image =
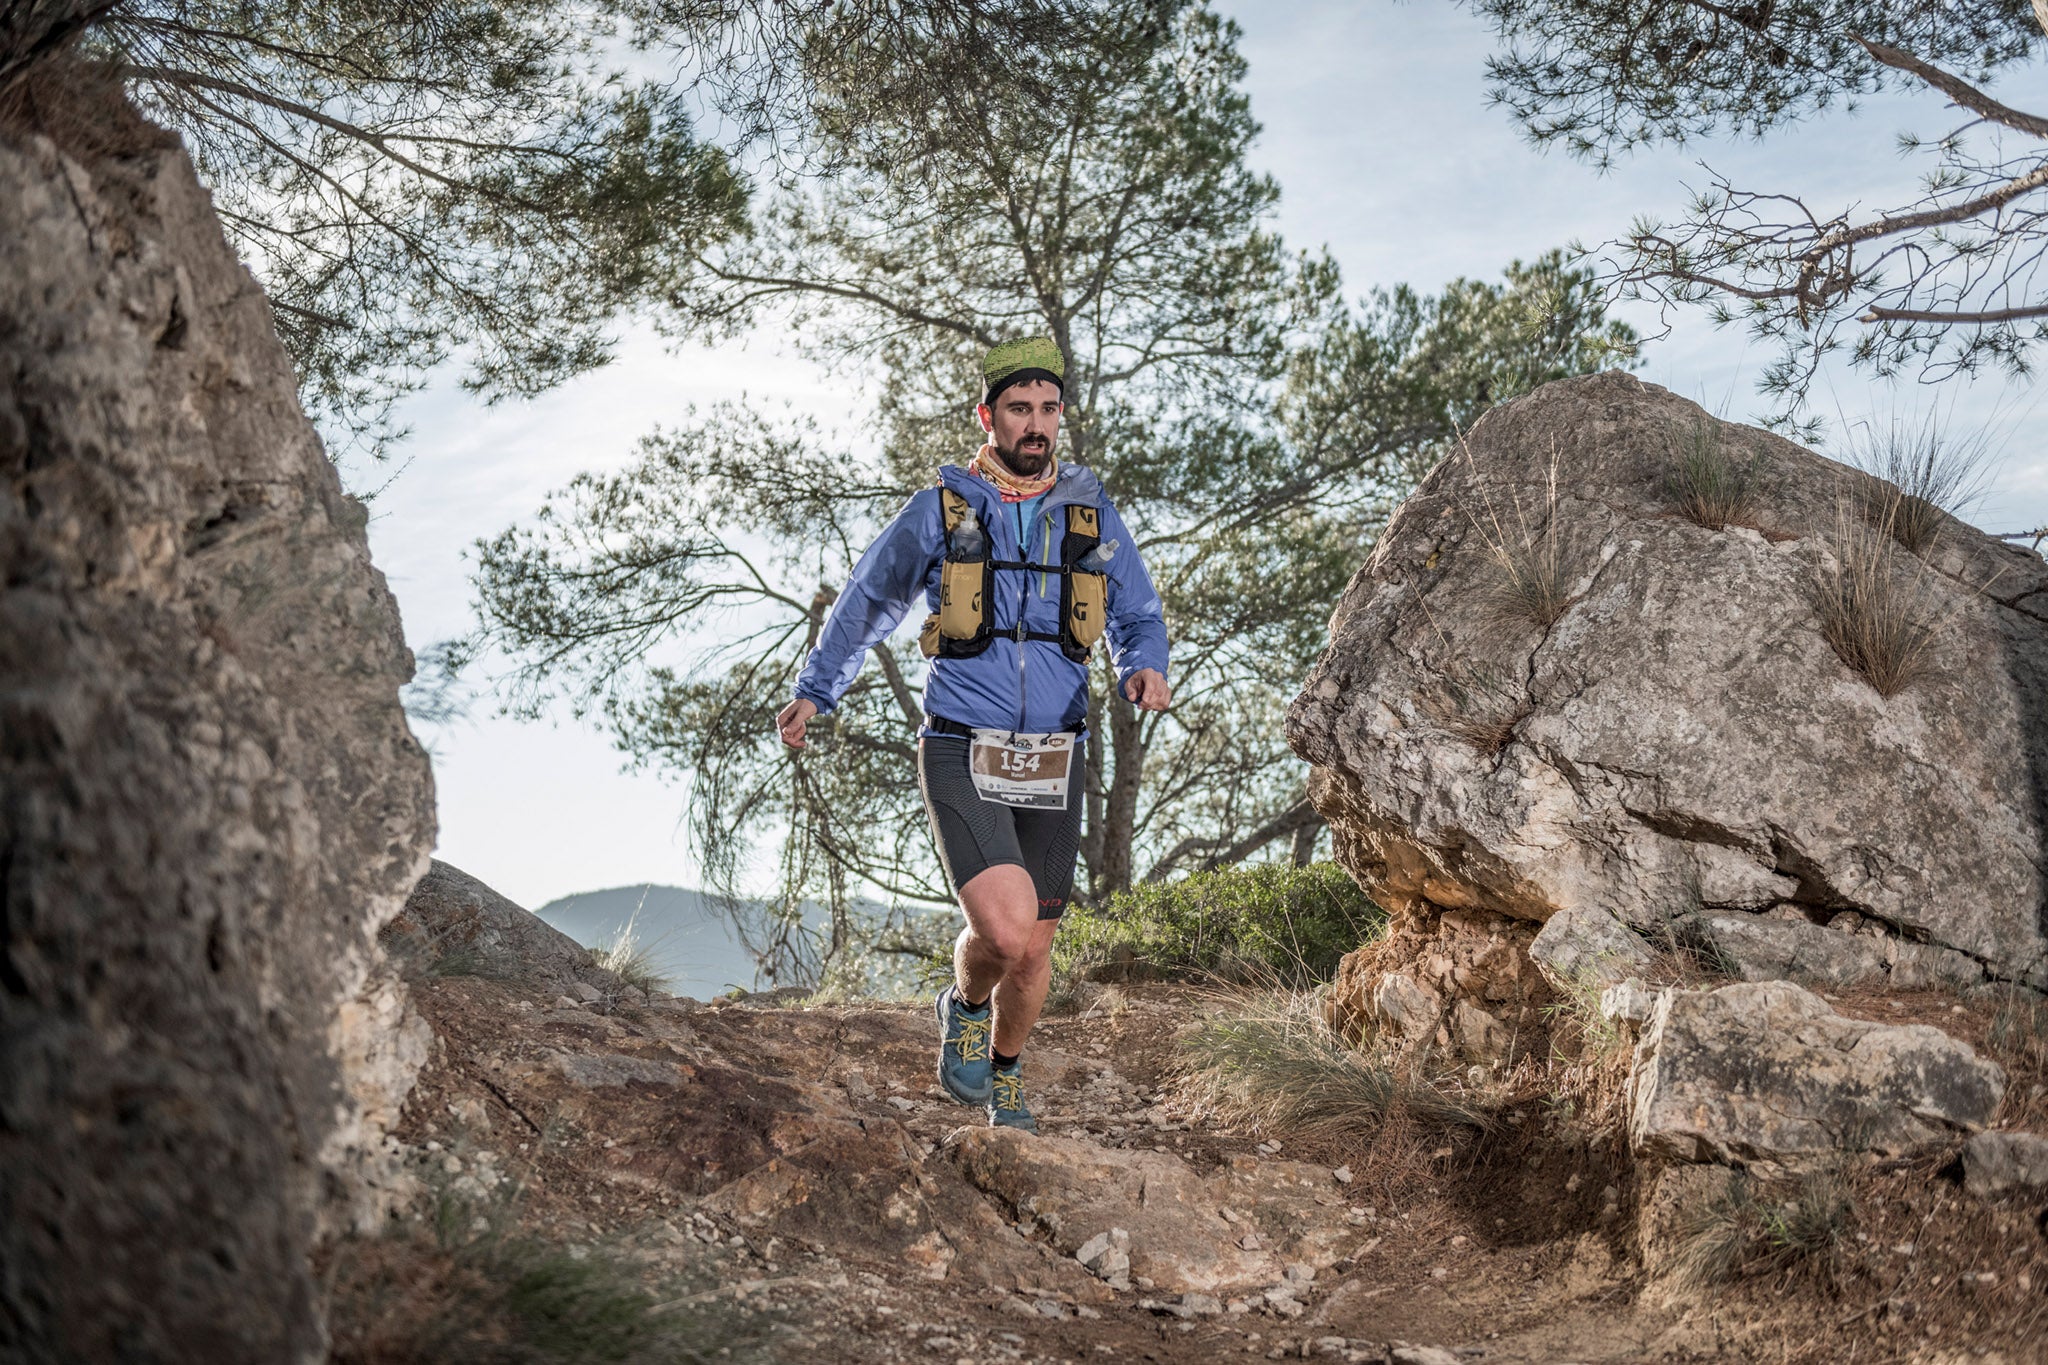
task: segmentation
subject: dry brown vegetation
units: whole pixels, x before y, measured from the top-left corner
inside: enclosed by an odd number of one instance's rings
[[[1980,502],[1986,490],[1991,454],[1989,441],[1981,432],[1957,434],[1944,429],[1939,414],[1930,412],[1917,427],[1898,419],[1864,425],[1851,441],[1851,460],[1874,478],[1862,497],[1865,519],[1882,529],[1907,551],[1919,556],[1932,548],[1950,520]]]
[[[1496,670],[1454,661],[1443,669],[1438,687],[1417,697],[1418,706],[1438,726],[1487,757],[1497,756],[1509,743],[1517,727],[1533,712],[1533,705],[1526,695]]]
[[[329,1254],[331,1358],[338,1365],[595,1365],[675,1365],[682,1362],[744,1362],[774,1360],[772,1323],[735,1314],[693,1280],[650,1271],[621,1249],[563,1244],[519,1229],[514,1199],[478,1202],[442,1196],[429,1222],[409,1224],[390,1235],[344,1241]]]
[[[1486,614],[1503,623],[1531,623],[1546,631],[1560,619],[1573,601],[1573,590],[1581,573],[1581,558],[1570,546],[1561,526],[1558,475],[1559,454],[1554,451],[1549,463],[1544,493],[1537,505],[1526,505],[1519,493],[1511,495],[1505,511],[1486,498],[1481,508],[1468,514],[1472,529],[1478,534],[1494,574],[1482,601]]]
[[[1953,608],[1946,605],[1934,574],[1897,549],[1895,505],[1872,520],[1843,511],[1827,549],[1816,557],[1811,570],[1812,599],[1824,637],[1845,664],[1863,677],[1882,697],[1891,698],[1932,673],[1941,630]]]
[[[1764,457],[1760,450],[1741,457],[1729,450],[1717,420],[1702,412],[1670,440],[1670,467],[1666,477],[1666,491],[1689,521],[1716,532],[1730,525],[1749,525],[1756,515]]]

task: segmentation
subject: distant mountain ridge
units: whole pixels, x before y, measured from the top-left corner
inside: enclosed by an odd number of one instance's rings
[[[679,994],[708,999],[738,986],[752,990],[757,978],[755,962],[714,897],[694,889],[647,883],[572,894],[550,902],[534,913],[587,948],[605,948],[630,931],[634,942],[648,952],[656,971],[670,979],[669,989]]]

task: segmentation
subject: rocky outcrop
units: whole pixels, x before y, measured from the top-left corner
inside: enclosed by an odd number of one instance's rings
[[[2005,1072],[1947,1034],[1926,1025],[1884,1025],[1842,1017],[1814,994],[1786,981],[1732,985],[1712,991],[1667,991],[1650,1012],[1633,1072],[1630,1135],[1637,1152],[1683,1161],[1710,1161],[1796,1171],[1833,1162],[1845,1150],[1895,1156],[1919,1152],[1990,1123],[2004,1094]]]
[[[618,995],[625,987],[615,974],[593,964],[591,951],[478,879],[449,864],[435,859],[396,917],[383,927],[381,939],[389,952],[418,971],[442,973],[456,972],[536,985],[556,995]]]
[[[308,1253],[318,1233],[376,1216],[383,1133],[424,1053],[401,990],[382,969],[374,935],[425,868],[433,825],[430,773],[397,702],[411,665],[390,593],[368,559],[362,506],[345,496],[297,402],[294,377],[258,288],[232,254],[184,152],[73,71],[50,77],[37,103],[66,145],[17,124],[0,127],[0,840],[5,945],[0,990],[0,1354],[11,1360],[284,1361],[319,1359],[325,1349]]]
[[[2048,757],[2048,564],[1953,521],[1919,559],[1901,552],[1892,573],[1941,624],[1931,672],[1905,690],[1883,697],[1824,639],[1814,607],[1813,576],[1877,485],[1865,476],[1762,431],[1718,421],[1693,404],[1621,373],[1557,382],[1493,410],[1402,506],[1335,611],[1330,642],[1288,716],[1289,742],[1312,765],[1311,796],[1332,827],[1338,858],[1392,914],[1405,954],[1377,950],[1378,971],[1402,970],[1437,997],[1437,1027],[1450,1039],[1457,1005],[1487,1012],[1509,1037],[1540,1023],[1529,999],[1484,1000],[1458,978],[1472,935],[1529,940],[1565,910],[1625,926],[1644,952],[1685,952],[1735,974],[1921,985],[1992,978],[2048,985],[2042,873]],[[1705,448],[1754,473],[1755,499],[1736,521],[1716,531],[1683,516],[1673,482],[1685,452]],[[1556,580],[1559,611],[1513,602],[1507,560]],[[1363,1028],[1377,1027],[1369,972],[1334,1007]]]
[[[948,1142],[952,1155],[974,1186],[1000,1199],[1024,1223],[1038,1225],[1053,1246],[1086,1262],[1096,1238],[1106,1239],[1099,1249],[1123,1252],[1127,1271],[1173,1293],[1241,1294],[1287,1283],[1290,1264],[1317,1273],[1341,1258],[1358,1239],[1344,1220],[1329,1169],[1301,1163],[1246,1159],[1207,1176],[1196,1173],[1176,1154],[1110,1150],[1083,1141],[973,1127],[956,1133]]]

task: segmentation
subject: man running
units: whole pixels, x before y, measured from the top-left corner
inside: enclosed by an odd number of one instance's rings
[[[1051,943],[1071,890],[1081,824],[1081,740],[1087,719],[1089,650],[1105,633],[1118,689],[1142,710],[1166,709],[1168,649],[1161,604],[1128,530],[1089,470],[1059,463],[1054,448],[1063,405],[1064,356],[1048,337],[997,345],[984,358],[979,420],[987,440],[965,467],[943,465],[934,487],[916,493],[863,556],[835,605],[777,723],[784,743],[801,749],[810,717],[831,711],[854,679],[868,650],[888,636],[921,593],[930,611],[919,642],[930,660],[918,747],[919,783],[943,863],[967,922],[954,947],[955,980],[938,995],[939,1081],[960,1102],[986,1105],[990,1124],[1036,1131],[1022,1092],[1020,1057],[1048,990]]]

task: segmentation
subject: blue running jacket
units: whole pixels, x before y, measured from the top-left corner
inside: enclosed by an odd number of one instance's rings
[[[1037,733],[1084,730],[1087,710],[1087,667],[1067,658],[1056,642],[1012,639],[1020,614],[1027,631],[1058,632],[1060,625],[1060,579],[1058,573],[1034,574],[998,570],[992,607],[997,634],[983,653],[967,658],[932,658],[924,688],[926,714],[974,727]],[[1021,544],[1016,504],[1004,504],[993,486],[957,465],[940,468],[940,481],[969,500],[989,537],[994,558],[1057,566],[1067,503],[1099,506],[1101,543],[1119,542],[1106,567],[1108,606],[1105,634],[1118,687],[1143,668],[1167,673],[1168,647],[1161,601],[1140,559],[1133,537],[1090,471],[1063,464],[1053,486],[1034,506],[1025,529],[1030,545]],[[933,487],[916,493],[860,559],[797,679],[794,695],[830,713],[856,676],[868,650],[891,634],[921,595],[928,611],[938,611],[944,542],[940,491]]]

